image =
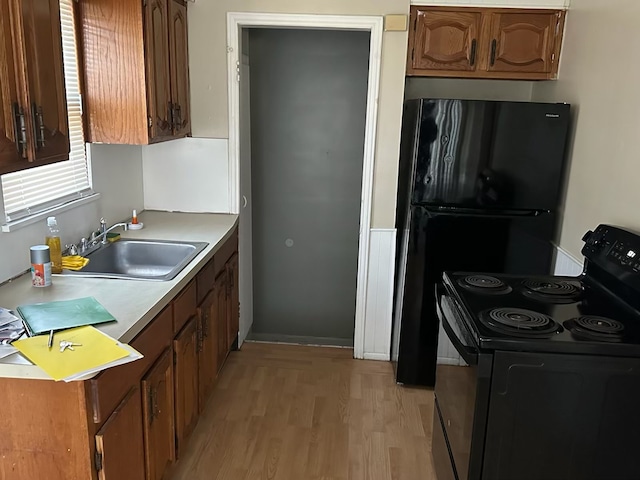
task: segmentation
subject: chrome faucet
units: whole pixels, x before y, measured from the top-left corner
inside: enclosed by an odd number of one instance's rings
[[[125,222],[117,223],[108,228],[106,226],[106,222],[104,218],[100,218],[100,233],[96,235],[92,235],[91,244],[94,245],[100,241],[103,245],[108,243],[107,234],[118,227],[122,227],[124,232],[128,230],[128,223]]]

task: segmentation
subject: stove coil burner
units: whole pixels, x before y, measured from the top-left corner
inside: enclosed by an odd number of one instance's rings
[[[624,325],[618,321],[604,317],[596,316],[580,316],[564,322],[565,327],[577,338],[587,340],[592,340],[610,342],[618,342],[622,341],[624,330]]]
[[[555,303],[572,303],[580,297],[581,291],[579,284],[569,281],[545,279],[540,280],[532,279],[522,281],[524,289],[524,294],[535,299]]]
[[[457,282],[466,289],[478,293],[497,295],[501,295],[511,293],[512,288],[496,277],[485,275],[468,275]]]
[[[514,308],[496,308],[481,313],[480,317],[481,323],[494,332],[509,336],[525,338],[550,338],[562,328],[550,317],[541,313],[529,310]]]

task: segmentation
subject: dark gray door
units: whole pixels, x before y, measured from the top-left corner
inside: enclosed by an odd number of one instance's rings
[[[370,33],[345,31],[253,29],[249,35],[251,70],[251,173],[252,195],[254,318],[252,337],[257,339],[353,345],[362,171],[368,78]]]

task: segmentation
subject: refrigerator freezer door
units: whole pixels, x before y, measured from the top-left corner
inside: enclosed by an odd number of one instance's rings
[[[563,171],[565,148],[569,119],[569,105],[536,103],[451,100],[444,99],[432,100],[421,99],[416,101],[420,108],[418,124],[410,128],[418,133],[412,155],[403,154],[404,160],[414,162],[411,179],[413,188],[412,204],[463,206],[469,208],[529,209],[556,210]]]

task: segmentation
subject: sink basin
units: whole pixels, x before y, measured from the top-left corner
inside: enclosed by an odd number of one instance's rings
[[[91,261],[80,271],[63,270],[62,275],[101,278],[116,278],[167,281],[172,279],[209,244],[202,242],[193,242],[133,239],[122,239],[113,243],[102,245],[96,250],[86,255]]]

